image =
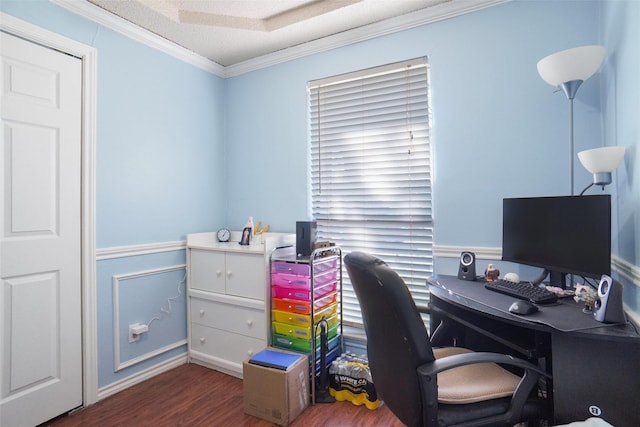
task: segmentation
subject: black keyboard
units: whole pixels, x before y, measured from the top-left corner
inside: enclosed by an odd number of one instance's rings
[[[552,292],[544,288],[533,285],[528,282],[518,282],[518,283],[505,280],[496,280],[498,281],[488,282],[485,284],[485,288],[517,298],[530,301],[531,303],[542,304],[551,303],[557,301],[558,297]]]

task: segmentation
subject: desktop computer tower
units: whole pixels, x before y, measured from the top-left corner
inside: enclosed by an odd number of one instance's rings
[[[303,258],[304,257],[309,257],[312,253],[314,249],[317,236],[317,223],[314,221],[296,221],[296,251],[297,257]]]

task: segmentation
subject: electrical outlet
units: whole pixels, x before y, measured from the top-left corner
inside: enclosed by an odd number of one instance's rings
[[[136,324],[130,324],[129,327],[129,333],[128,335],[129,339],[129,343],[131,343],[135,342],[139,340],[141,334],[148,331],[148,325],[142,325],[138,323],[134,323]]]

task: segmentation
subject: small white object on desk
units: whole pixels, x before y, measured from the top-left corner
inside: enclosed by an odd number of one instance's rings
[[[520,281],[519,275],[515,273],[510,272],[505,274],[504,279],[505,280],[516,283],[519,283]]]

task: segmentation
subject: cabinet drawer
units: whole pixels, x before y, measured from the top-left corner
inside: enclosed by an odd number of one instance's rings
[[[266,340],[236,334],[214,328],[192,323],[191,330],[191,350],[203,353],[213,357],[226,360],[240,364],[245,360],[260,351],[266,347]]]
[[[215,301],[210,301],[197,298],[191,298],[191,321],[194,323],[256,338],[265,339],[266,335],[266,323],[264,310],[259,310],[247,307],[233,305]]]

